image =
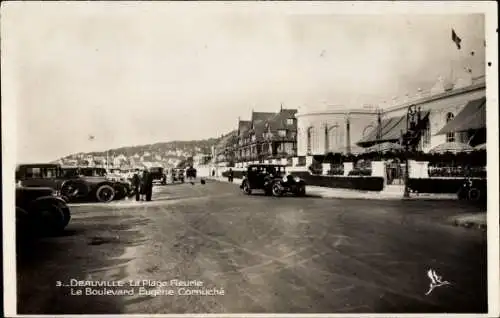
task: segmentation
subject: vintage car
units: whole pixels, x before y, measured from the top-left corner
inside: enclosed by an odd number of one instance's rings
[[[179,182],[183,183],[185,180],[185,170],[180,168],[172,168],[170,171],[170,179],[172,182]]]
[[[71,216],[69,208],[64,199],[57,195],[56,191],[51,188],[43,187],[25,187],[17,185],[16,188],[16,229],[18,237],[22,236],[24,237],[39,234],[55,234],[62,231],[69,224]]]
[[[167,182],[167,177],[164,171],[163,167],[152,167],[148,169],[152,177],[153,181],[153,182],[158,183],[158,182],[163,185],[165,185]]]
[[[23,165],[18,165],[16,172],[16,181],[19,181],[22,186],[33,187],[46,187],[54,189],[62,196],[71,201],[80,200],[96,200],[100,202],[109,202],[116,199],[121,199],[130,194],[130,187],[128,183],[109,180],[106,176],[106,171],[104,168],[82,167],[63,167],[57,164],[25,164]]]
[[[248,166],[240,187],[244,193],[250,195],[253,190],[263,190],[266,195],[281,196],[287,193],[291,193],[297,196],[304,196],[306,193],[306,185],[304,180],[286,173],[285,165],[271,164],[253,164]]]

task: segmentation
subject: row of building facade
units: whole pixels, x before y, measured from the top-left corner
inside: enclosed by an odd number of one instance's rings
[[[419,110],[419,137],[417,149],[426,152],[444,143],[462,143],[475,146],[486,142],[486,89],[485,76],[466,80],[462,78],[453,83],[447,83],[441,78],[428,93],[419,92],[417,96],[399,102],[394,102],[392,106],[351,109],[340,107],[331,107],[325,110],[300,112],[296,109],[280,109],[276,112],[252,112],[250,120],[239,120],[237,128],[225,136],[213,150],[213,157],[219,166],[235,163],[248,162],[258,162],[324,155],[330,153],[355,154],[363,152],[367,147],[386,142],[400,143],[408,128],[407,115],[410,106]]]

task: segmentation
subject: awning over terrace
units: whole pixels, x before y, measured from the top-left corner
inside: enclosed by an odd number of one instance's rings
[[[445,125],[436,135],[458,132],[483,129],[486,128],[486,97],[470,101],[455,118]]]
[[[380,136],[379,133],[379,127],[375,127],[372,131],[356,143],[363,147],[367,147],[376,144],[386,142],[399,142],[401,135],[407,131],[407,117],[408,116],[404,115],[399,117],[393,117],[385,119],[381,121],[380,130]],[[421,120],[427,120],[430,112],[428,111],[421,111]]]

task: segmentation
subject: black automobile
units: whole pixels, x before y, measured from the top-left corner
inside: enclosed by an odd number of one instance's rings
[[[163,167],[151,167],[149,170],[150,173],[154,182],[158,182],[163,185],[166,185],[167,181],[166,182],[167,178],[165,173]]]
[[[250,195],[253,190],[263,190],[266,195],[281,196],[287,193],[291,193],[297,196],[304,196],[306,193],[306,186],[305,181],[295,176],[288,174],[284,165],[270,164],[253,164],[248,166],[240,187],[244,193]]]
[[[56,191],[50,188],[42,187],[25,187],[17,185],[16,188],[16,233],[18,237],[24,237],[36,234],[55,234],[62,231],[69,224],[71,216],[69,207],[64,199],[57,195]]]
[[[106,177],[105,169],[101,168],[85,167],[62,167],[57,164],[26,164],[22,165],[18,165],[16,172],[16,179],[22,186],[33,187],[46,187],[54,189],[61,195],[72,201],[79,200],[96,200],[100,202],[109,202],[117,199],[121,199],[129,195],[130,187],[127,183],[110,180]]]
[[[172,182],[179,182],[184,183],[185,179],[185,170],[180,168],[173,168],[171,171],[171,176]]]

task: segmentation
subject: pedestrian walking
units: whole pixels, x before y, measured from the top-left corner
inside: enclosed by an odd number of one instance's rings
[[[233,171],[231,167],[228,172],[228,181],[232,183],[233,181]]]

